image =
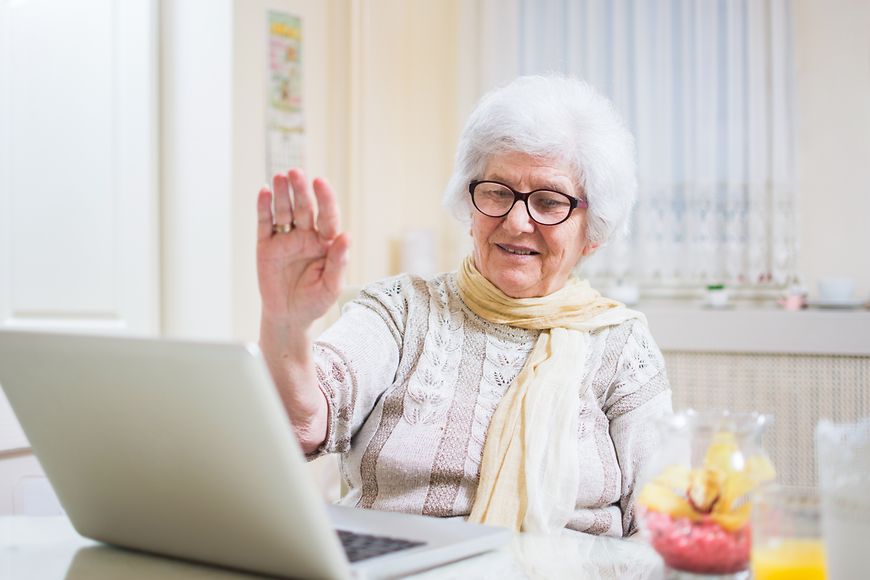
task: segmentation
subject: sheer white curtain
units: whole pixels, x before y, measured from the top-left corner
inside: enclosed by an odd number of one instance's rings
[[[630,236],[604,248],[585,265],[587,276],[624,278],[651,285],[678,286],[723,282],[751,285],[786,284],[794,275],[796,264],[796,231],[791,0],[481,0],[480,79],[483,90],[520,74],[557,70],[579,76],[610,97],[627,120],[637,138],[640,188]]]

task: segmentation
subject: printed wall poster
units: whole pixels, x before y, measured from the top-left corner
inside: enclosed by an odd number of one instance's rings
[[[266,114],[266,160],[267,182],[271,183],[271,178],[275,173],[284,172],[291,168],[304,166],[303,80],[302,67],[302,29],[301,18],[280,12],[268,11],[268,100]]]

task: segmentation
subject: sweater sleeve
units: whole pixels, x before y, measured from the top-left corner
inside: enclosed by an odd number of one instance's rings
[[[639,480],[652,454],[657,447],[659,438],[655,422],[658,417],[672,412],[671,392],[665,369],[664,358],[645,324],[634,321],[633,327],[622,351],[604,409],[610,423],[610,433],[620,467],[622,488],[620,506],[622,513],[623,535],[628,536],[636,533],[635,502],[643,482]]]
[[[402,345],[407,309],[406,289],[410,284],[400,278],[392,278],[366,287],[355,300],[344,306],[341,317],[320,336],[313,345],[315,366],[319,387],[327,398],[328,422],[326,441],[316,451],[308,455],[309,460],[327,453],[344,453],[350,449],[351,440],[366,420],[378,399],[395,381]]]

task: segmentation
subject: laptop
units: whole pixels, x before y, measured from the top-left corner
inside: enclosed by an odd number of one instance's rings
[[[311,479],[304,459],[258,346],[250,344],[216,343],[0,330],[0,384],[72,524],[81,535],[116,546],[275,576],[306,578],[396,577],[498,548],[512,538],[511,531],[461,521],[328,505]],[[364,547],[346,553],[342,541]]]

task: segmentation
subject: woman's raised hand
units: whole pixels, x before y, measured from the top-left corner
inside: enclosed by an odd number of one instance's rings
[[[260,190],[258,197],[258,227],[257,258],[258,280],[262,303],[263,323],[304,331],[336,302],[341,292],[349,242],[348,234],[340,232],[340,220],[336,196],[326,180],[316,178],[310,187],[303,173],[296,168],[287,173],[274,176],[272,192],[267,186]],[[274,191],[274,215],[272,209]]]

